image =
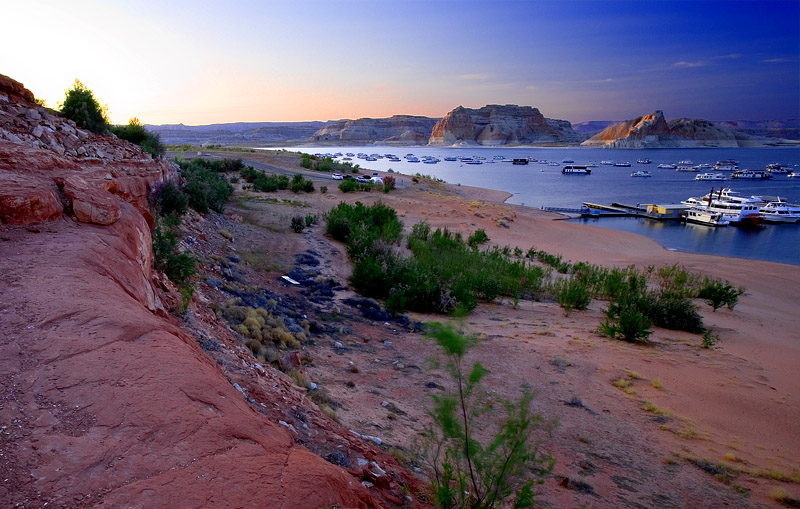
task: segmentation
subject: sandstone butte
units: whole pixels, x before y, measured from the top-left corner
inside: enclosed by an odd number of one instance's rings
[[[725,147],[758,146],[758,142],[743,134],[736,135],[733,131],[716,126],[707,120],[683,118],[666,121],[662,110],[657,110],[650,114],[612,125],[582,143],[583,146],[600,146],[608,148],[660,148]]]
[[[290,427],[268,418],[245,400],[243,388],[233,385],[177,321],[165,311],[176,295],[152,269],[151,232],[153,221],[146,202],[149,187],[177,177],[173,164],[152,159],[137,147],[114,137],[94,135],[34,103],[33,94],[13,79],[0,75],[0,366],[0,506],[113,507],[376,507],[408,504],[395,481],[405,475],[390,458],[329,420],[317,420],[315,433],[364,457],[364,465],[345,470],[302,447]],[[263,369],[260,391],[272,397],[275,406],[308,404],[284,377]],[[367,491],[361,480],[370,478],[376,486]]]

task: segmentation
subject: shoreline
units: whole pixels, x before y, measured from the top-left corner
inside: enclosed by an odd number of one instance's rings
[[[583,261],[609,267],[683,266],[689,272],[721,278],[746,289],[733,310],[725,308],[714,312],[702,301],[695,302],[707,328],[722,339],[713,349],[701,348],[701,335],[655,328],[649,346],[632,345],[600,336],[595,332],[604,315],[605,302],[593,301],[588,310],[567,315],[555,302],[526,301],[515,307],[503,301],[481,305],[464,323],[468,329],[485,337],[476,353],[494,373],[492,380],[502,394],[513,394],[523,383],[544,389],[543,413],[560,418],[564,426],[550,444],[559,460],[556,473],[568,478],[583,475],[575,466],[588,442],[625,451],[628,444],[603,436],[610,430],[623,425],[631,440],[645,439],[642,449],[653,448],[650,469],[668,469],[676,463],[694,470],[693,461],[703,461],[735,473],[737,486],[754,491],[751,501],[740,500],[741,505],[770,503],[767,493],[777,485],[797,492],[796,485],[770,477],[769,472],[783,472],[788,480],[800,470],[800,458],[795,450],[800,412],[800,395],[796,391],[796,367],[800,362],[800,333],[795,324],[796,303],[800,301],[800,267],[788,264],[668,250],[655,241],[641,235],[557,220],[562,215],[508,202],[509,192],[422,179],[414,185],[410,176],[393,173],[403,184],[391,193],[341,193],[333,187],[327,194],[297,195],[281,192],[325,211],[342,201],[371,204],[380,200],[396,210],[407,232],[419,220],[466,236],[482,227],[488,234],[491,245],[542,249],[573,262]],[[372,398],[362,404],[345,390],[331,389],[334,399],[342,398],[354,406],[350,413],[340,413],[349,426],[362,419]],[[331,184],[318,173],[297,169],[296,156],[275,155],[270,164]],[[400,408],[408,408],[420,400],[417,391],[403,389],[391,398]],[[614,482],[588,478],[599,493],[620,493]],[[572,411],[562,403],[574,397],[599,414]],[[636,391],[628,395],[611,384],[620,377],[629,378]],[[341,383],[338,369],[327,375],[322,365],[318,375],[323,382]],[[557,486],[544,489],[563,505],[575,502],[561,498]],[[409,345],[406,354],[411,360],[420,355],[418,347]],[[641,408],[648,404],[664,413],[655,415]],[[568,368],[552,372],[553,362]],[[446,317],[416,316],[425,321]],[[395,439],[402,442],[404,434],[398,431]],[[610,472],[620,468],[603,463]],[[392,437],[387,427],[379,432]]]

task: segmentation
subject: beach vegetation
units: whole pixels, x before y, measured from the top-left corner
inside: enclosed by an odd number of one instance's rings
[[[480,417],[497,413],[497,400],[487,398],[480,384],[489,371],[477,360],[470,367],[465,358],[470,349],[478,342],[477,338],[455,330],[452,326],[435,323],[429,326],[426,336],[434,340],[441,350],[445,367],[451,377],[454,388],[433,397],[433,407],[430,413],[434,424],[424,431],[423,453],[430,470],[435,502],[441,507],[531,507],[535,502],[534,485],[542,484],[555,463],[551,455],[540,451],[541,442],[534,441],[534,433],[547,427],[541,415],[531,413],[530,406],[533,396],[529,390],[524,390],[518,402],[502,401],[506,416],[502,421],[492,423],[495,429],[493,436],[486,432],[486,420]],[[484,441],[478,437],[491,437]]]
[[[383,183],[383,192],[388,193],[396,188],[396,178],[390,175],[382,177]]]
[[[701,344],[703,348],[710,349],[718,343],[720,339],[719,335],[713,334],[711,330],[707,330],[703,335],[702,342]]]
[[[109,121],[107,115],[107,108],[101,105],[91,90],[81,83],[77,78],[72,87],[65,92],[65,99],[60,105],[60,114],[68,119],[74,121],[76,125],[80,127],[96,133],[104,133],[108,131]]]
[[[358,173],[360,169],[359,164],[353,164],[347,161],[340,162],[335,160],[328,156],[321,157],[316,155],[301,153],[301,166],[309,170],[330,173]]]
[[[469,235],[467,243],[471,247],[476,247],[479,245],[489,242],[489,238],[484,229],[477,229],[476,231]]]
[[[715,311],[725,304],[730,309],[734,308],[738,301],[738,297],[740,294],[729,281],[722,282],[720,280],[705,278],[702,288],[698,292],[698,297],[705,300]]]
[[[291,218],[291,229],[296,233],[302,233],[305,227],[305,224],[301,216],[295,216]]]
[[[592,295],[589,285],[584,281],[578,278],[558,278],[550,285],[550,290],[558,303],[564,310],[568,316],[573,310],[585,310],[591,301]]]

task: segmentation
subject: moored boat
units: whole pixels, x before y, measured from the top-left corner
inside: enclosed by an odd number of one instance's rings
[[[614,166],[617,167],[629,167],[632,165],[628,162],[623,162],[625,163],[614,163]]]
[[[565,174],[570,174],[587,175],[591,174],[591,170],[585,166],[581,165],[567,165],[562,168],[561,173],[567,175]]]
[[[661,163],[663,164],[659,164],[657,167],[661,169],[676,169],[677,167],[678,166],[674,163]]]
[[[648,171],[641,170],[633,172],[629,175],[632,177],[650,177],[652,176],[650,172]]]
[[[736,171],[739,169],[738,162],[734,160],[720,160],[716,162],[713,168],[714,171]]]
[[[754,197],[744,197],[729,188],[720,188],[716,194],[712,188],[711,192],[702,197],[690,198],[682,202],[691,208],[700,208],[715,213],[721,213],[724,219],[739,226],[745,227],[752,226],[760,226],[763,221],[760,211],[761,199]]]
[[[640,164],[651,164],[651,160],[647,158],[640,158],[642,159],[637,159],[637,163]]]
[[[792,223],[800,221],[800,205],[792,204],[788,203],[780,197],[776,197],[774,200],[768,201],[765,205],[761,207],[761,214],[765,221],[776,223]]]
[[[730,225],[730,221],[724,218],[723,214],[719,212],[712,212],[700,207],[694,207],[687,210],[684,217],[687,222],[715,227],[722,227]]]
[[[767,180],[772,178],[771,174],[764,171],[755,171],[746,169],[744,170],[734,171],[731,175],[731,179],[739,179],[762,180]]]
[[[694,180],[699,181],[722,181],[726,180],[725,174],[719,173],[703,173],[695,176]]]

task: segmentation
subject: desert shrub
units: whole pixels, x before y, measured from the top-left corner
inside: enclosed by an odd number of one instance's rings
[[[327,228],[326,232],[337,240],[347,243],[350,243],[350,235],[357,230],[362,231],[366,234],[371,233],[386,242],[393,243],[399,241],[403,229],[395,210],[379,201],[371,206],[366,206],[359,201],[352,205],[343,202],[329,212],[327,218]]]
[[[181,168],[183,177],[186,181],[184,191],[188,198],[188,204],[197,211],[201,213],[207,213],[210,208],[217,212],[222,212],[225,204],[233,190],[231,186],[219,172],[224,166],[221,161],[208,162],[202,159],[194,159],[190,161],[177,162]]]
[[[353,192],[357,190],[359,186],[358,187],[358,182],[352,179],[346,179],[341,182],[338,187],[343,193]]]
[[[187,211],[188,205],[188,197],[176,185],[171,182],[167,182],[161,186],[154,188],[149,197],[150,204],[153,206],[158,215],[167,216],[171,215],[176,216],[181,216]]]
[[[636,343],[645,343],[651,333],[651,320],[637,307],[629,303],[611,303],[606,313],[606,318],[601,324],[598,330],[600,333],[610,337]]]
[[[312,156],[309,154],[305,154],[304,152],[301,157],[301,165],[303,168],[310,169],[312,166],[312,159],[311,161]]]
[[[312,226],[317,220],[317,216],[315,215],[310,215],[310,214],[305,216],[305,226],[308,227]]]
[[[314,187],[313,182],[309,179],[305,179],[301,174],[295,174],[291,181],[290,188],[291,192],[297,193],[301,191],[308,192],[314,192]]]
[[[732,310],[738,301],[739,292],[733,287],[731,283],[727,281],[723,282],[719,280],[712,280],[706,277],[702,286],[698,293],[698,297],[705,299],[708,304],[711,305],[714,311],[723,305],[727,305]]]
[[[444,356],[445,366],[453,381],[455,389],[433,396],[433,408],[430,413],[434,424],[424,432],[424,454],[431,472],[430,476],[436,504],[441,507],[463,507],[486,508],[512,506],[517,507],[531,507],[534,502],[533,485],[542,483],[555,464],[552,455],[540,453],[540,443],[533,440],[533,433],[544,427],[542,417],[530,413],[531,393],[526,390],[517,402],[501,401],[506,414],[505,419],[491,423],[495,429],[494,434],[486,433],[478,418],[482,415],[497,413],[496,405],[489,404],[480,386],[481,382],[489,372],[479,361],[469,367],[463,357],[477,343],[476,338],[459,333],[450,326],[432,323],[426,336],[436,341]],[[480,440],[479,436],[489,436],[489,440]]]
[[[296,233],[302,233],[305,227],[305,224],[303,218],[299,216],[295,216],[291,218],[291,229]]]
[[[386,176],[382,178],[383,182],[383,190],[386,194],[387,193],[396,188],[396,181],[395,177],[391,176]]]
[[[160,136],[156,133],[146,131],[143,125],[138,118],[134,117],[130,119],[128,124],[124,126],[115,126],[111,127],[111,132],[119,138],[138,145],[146,152],[155,158],[164,154],[165,148],[161,141]]]
[[[195,274],[195,260],[188,252],[179,252],[177,236],[173,231],[157,226],[153,232],[153,240],[152,244],[154,265],[154,269],[163,271],[172,282],[179,286],[183,286],[187,284],[190,277]]]
[[[324,185],[320,187],[320,193],[325,194],[326,194],[328,190],[327,186],[324,186]]]
[[[646,314],[652,321],[654,325],[673,330],[680,330],[698,334],[704,330],[702,318],[699,314],[696,307],[688,298],[682,297],[676,297],[669,294],[662,294],[658,296],[650,296],[641,306]]]
[[[60,114],[65,117],[73,121],[80,127],[96,133],[103,133],[107,131],[109,123],[106,113],[106,108],[101,106],[98,100],[94,97],[93,92],[83,85],[80,81],[76,79],[72,88],[66,91],[64,101],[61,105]]]
[[[479,229],[474,232],[468,237],[468,245],[472,247],[476,247],[481,244],[488,242],[490,240],[484,229]]]
[[[577,278],[562,278],[556,280],[552,285],[551,290],[556,300],[568,316],[572,310],[585,310],[591,301],[591,291],[589,285],[585,282]]]
[[[702,340],[702,347],[707,349],[711,348],[718,343],[720,339],[719,335],[713,334],[711,330],[707,330],[704,334]]]

